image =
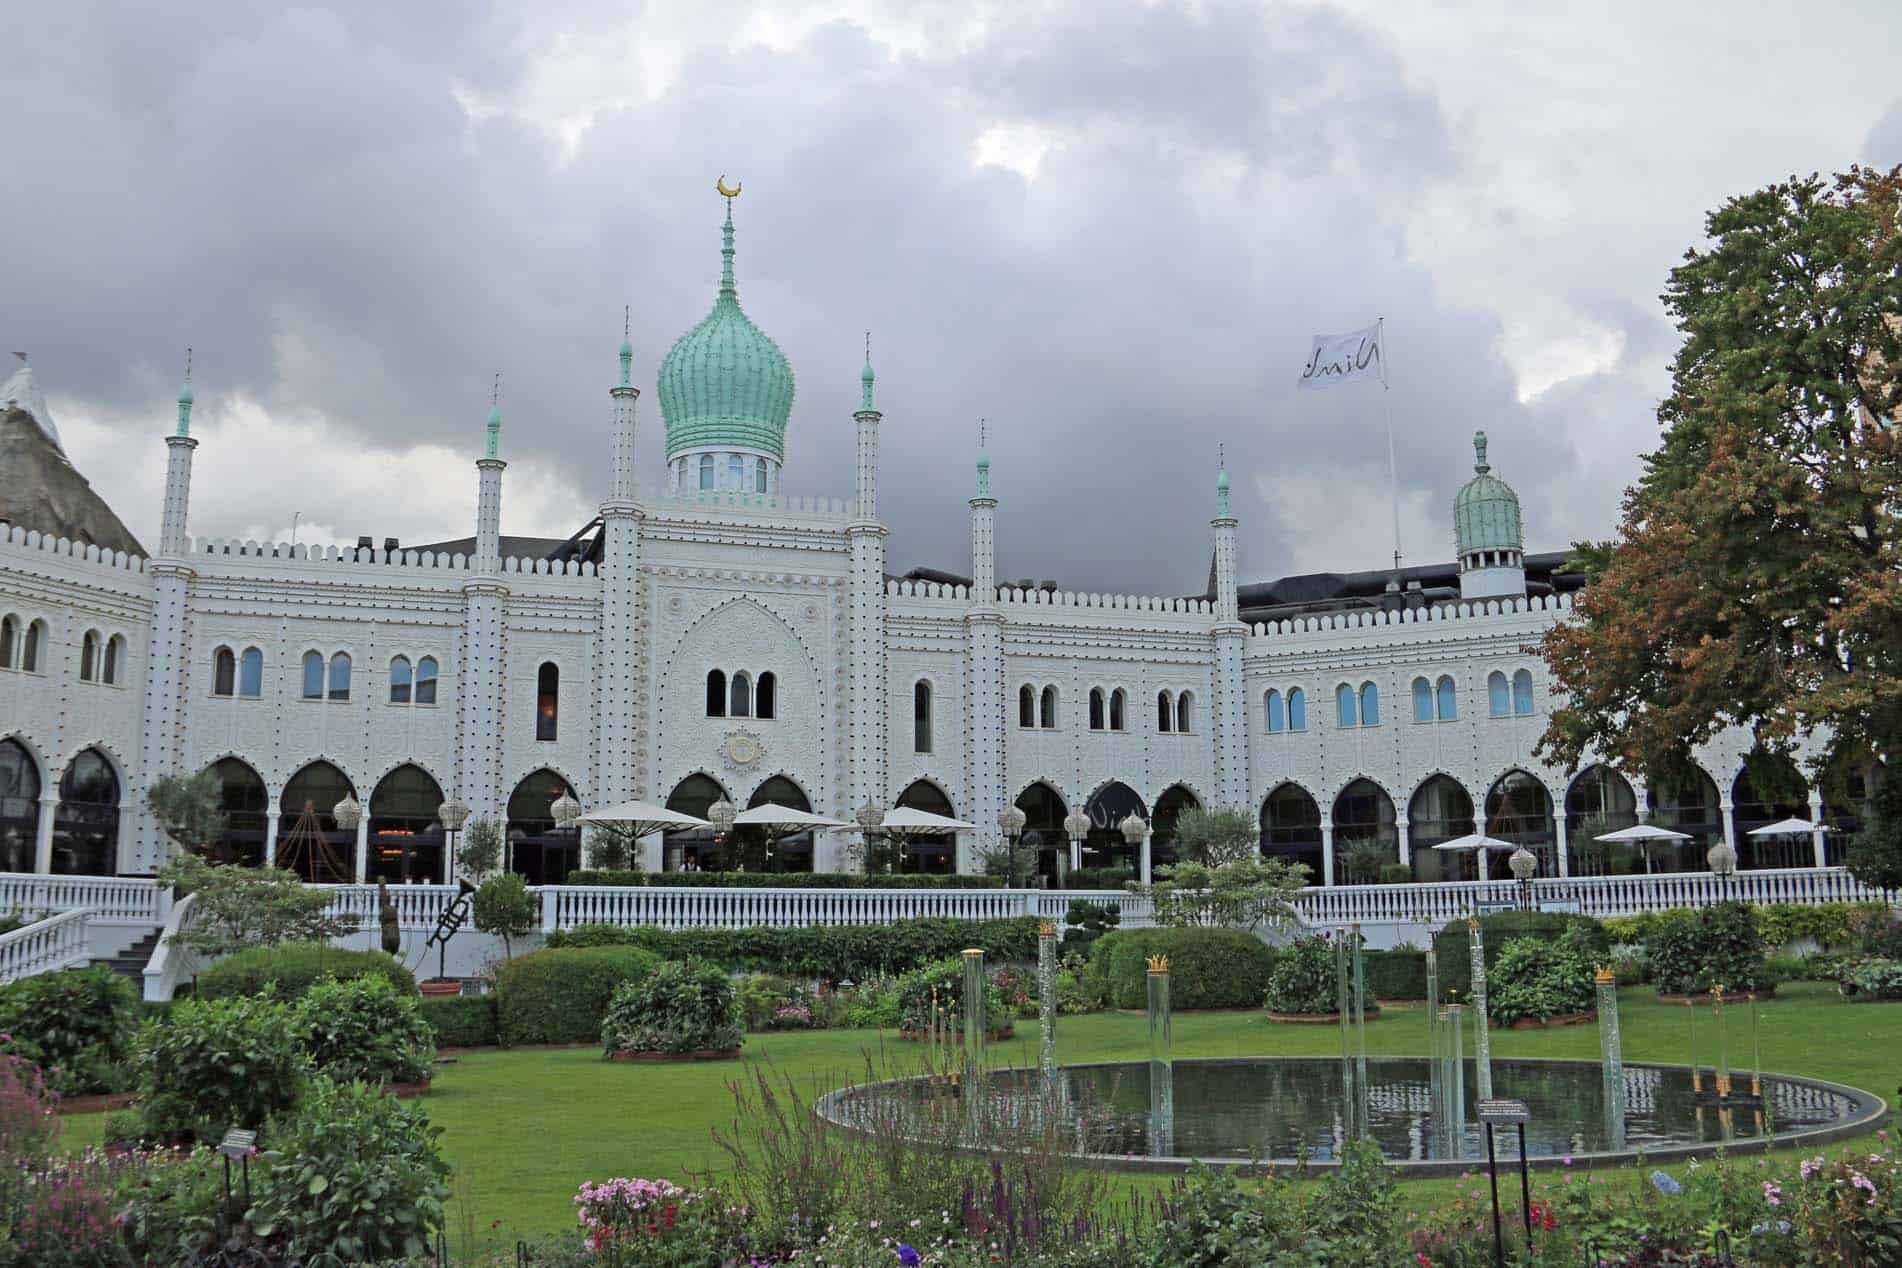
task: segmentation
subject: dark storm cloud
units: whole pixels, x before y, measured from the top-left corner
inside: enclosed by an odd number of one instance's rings
[[[1001,572],[1088,588],[1172,592],[1200,589],[1206,573],[1216,447],[1226,444],[1248,573],[1377,566],[1387,548],[1386,442],[1378,391],[1293,392],[1309,334],[1389,319],[1393,410],[1410,558],[1449,556],[1448,501],[1469,470],[1471,430],[1491,432],[1495,464],[1525,494],[1534,549],[1606,532],[1671,345],[1653,301],[1670,254],[1609,241],[1646,263],[1567,298],[1582,320],[1618,333],[1619,350],[1526,405],[1498,346],[1517,299],[1454,297],[1408,236],[1420,208],[1482,187],[1470,132],[1378,29],[1329,7],[1009,6],[976,35],[951,36],[964,5],[919,17],[929,37],[895,54],[874,20],[825,24],[778,49],[744,39],[741,9],[521,11],[446,4],[284,9],[207,6],[57,6],[17,29],[0,103],[9,120],[0,333],[32,350],[47,388],[123,429],[123,449],[153,466],[183,345],[197,347],[201,411],[239,394],[373,462],[423,440],[476,454],[492,373],[502,371],[507,454],[547,467],[573,488],[572,509],[533,524],[504,512],[509,532],[568,533],[597,500],[621,307],[632,304],[638,382],[709,305],[718,268],[718,173],[746,181],[738,207],[740,296],[798,371],[786,480],[792,491],[848,495],[861,331],[875,332],[891,566],[965,567],[976,419],[990,419]],[[283,516],[260,492],[196,487],[194,528],[213,535]],[[976,140],[1001,124],[1049,143],[1034,177],[972,161]],[[1472,196],[1469,235],[1481,242],[1533,233],[1516,208]],[[322,518],[368,531],[396,515],[343,482]],[[662,424],[650,389],[641,400],[642,460],[658,475]],[[571,153],[546,114],[580,106],[588,103]],[[80,460],[110,496],[110,453]],[[455,465],[432,478],[475,484]],[[1696,229],[1697,205],[1669,213]]]

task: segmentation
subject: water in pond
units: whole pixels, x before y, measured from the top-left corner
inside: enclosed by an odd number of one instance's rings
[[[1043,1091],[1040,1076],[1022,1071],[999,1072],[990,1078],[990,1108],[1006,1120],[1027,1123],[1054,1105],[1077,1124],[1077,1148],[1083,1152],[1129,1156],[1333,1160],[1351,1130],[1341,1064],[1333,1060],[1176,1061],[1172,1067],[1136,1062],[1062,1069],[1054,1101]],[[1871,1107],[1846,1093],[1799,1080],[1765,1077],[1762,1103],[1726,1109],[1698,1102],[1689,1068],[1625,1065],[1621,1108],[1594,1063],[1494,1061],[1494,1095],[1528,1104],[1527,1154],[1552,1157],[1788,1135],[1857,1118]],[[1475,1067],[1466,1063],[1460,1128],[1451,1131],[1452,1114],[1435,1112],[1436,1090],[1425,1058],[1369,1058],[1367,1130],[1388,1158],[1402,1162],[1485,1158],[1484,1130],[1476,1120]],[[834,1110],[849,1122],[855,1098],[897,1096],[924,1101],[929,1093],[913,1082],[856,1088]],[[1507,1128],[1498,1132],[1501,1152],[1516,1157],[1516,1138]],[[1736,1085],[1747,1090],[1750,1076],[1741,1073]],[[1707,1092],[1713,1082],[1707,1070],[1701,1079]]]

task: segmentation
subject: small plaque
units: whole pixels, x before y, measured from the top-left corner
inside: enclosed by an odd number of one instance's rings
[[[1530,1121],[1529,1109],[1525,1102],[1511,1099],[1489,1099],[1478,1101],[1477,1114],[1481,1122],[1502,1125],[1524,1124]]]
[[[250,1130],[232,1128],[216,1148],[218,1152],[228,1158],[237,1159],[245,1157],[254,1151],[257,1132]]]

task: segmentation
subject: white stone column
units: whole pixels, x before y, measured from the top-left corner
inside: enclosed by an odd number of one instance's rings
[[[36,825],[34,860],[34,871],[39,874],[50,874],[52,869],[52,847],[55,821],[59,802],[56,794],[46,793],[39,798]]]
[[[1401,816],[1396,819],[1396,828],[1398,855],[1398,862],[1411,868],[1410,823],[1406,817]]]
[[[1214,555],[1213,702],[1214,779],[1216,794],[1224,805],[1248,809],[1250,770],[1248,708],[1244,671],[1244,652],[1247,628],[1238,617],[1236,534],[1238,520],[1229,513],[1227,476],[1224,470],[1218,478],[1218,514],[1211,522]]]
[[[1813,864],[1818,870],[1827,866],[1827,859],[1825,835],[1824,806],[1820,792],[1812,790],[1809,799],[1809,807],[1812,826]]]
[[[1322,885],[1329,887],[1335,886],[1334,826],[1330,814],[1323,814],[1320,825],[1323,860]]]
[[[265,835],[263,847],[263,865],[268,867],[275,866],[276,853],[281,815],[274,810],[267,810],[265,828]],[[281,791],[267,798],[267,806],[276,808]]]
[[[1140,844],[1140,871],[1141,883],[1146,887],[1153,883],[1152,868],[1152,834],[1148,825],[1145,825]]]
[[[1734,803],[1727,797],[1720,797],[1720,811],[1725,842],[1734,850],[1738,850],[1738,841],[1734,813]],[[1741,864],[1741,851],[1737,856]]]
[[[1556,846],[1556,859],[1559,878],[1569,878],[1569,859],[1568,828],[1565,815],[1561,809],[1554,813],[1554,819]]]
[[[354,852],[354,878],[358,884],[367,881],[368,850],[368,840],[370,829],[370,817],[366,808],[358,822],[356,829],[356,838]]]

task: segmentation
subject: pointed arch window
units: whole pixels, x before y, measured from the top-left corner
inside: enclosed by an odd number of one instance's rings
[[[113,635],[106,640],[102,680],[109,685],[120,685],[125,643],[123,636]]]
[[[1493,717],[1507,717],[1511,711],[1511,692],[1508,680],[1503,672],[1494,671],[1488,675],[1488,694],[1489,714]]]
[[[1286,724],[1284,700],[1279,690],[1269,688],[1264,697],[1265,726],[1268,733],[1279,733],[1284,730]]]
[[[914,753],[927,754],[933,752],[932,699],[932,688],[928,681],[920,680],[914,684],[913,700],[914,712]]]
[[[437,702],[437,683],[439,672],[438,662],[434,657],[426,656],[418,660],[415,678],[414,701],[420,705],[425,704],[432,705]]]
[[[21,669],[28,672],[41,672],[41,653],[47,637],[47,626],[43,620],[34,620],[27,627],[21,659]]]
[[[1019,726],[1026,729],[1035,727],[1035,693],[1032,687],[1027,684],[1020,687],[1018,698]]]
[[[1413,720],[1417,723],[1434,721],[1434,695],[1432,686],[1425,677],[1417,677],[1412,684]]]
[[[716,718],[725,717],[727,704],[727,681],[724,671],[717,669],[709,670],[706,681],[706,716]]]
[[[18,622],[14,616],[0,617],[0,669],[10,669],[14,667],[15,647],[18,635]]]
[[[1091,688],[1088,700],[1088,726],[1091,731],[1102,731],[1105,727],[1105,697],[1101,688]]]
[[[389,702],[396,704],[410,704],[412,689],[412,664],[406,656],[399,655],[392,659],[389,674]]]
[[[763,720],[770,720],[776,717],[776,675],[771,671],[765,671],[760,674],[755,685],[755,718]]]
[[[1178,696],[1176,711],[1176,730],[1182,734],[1194,730],[1194,698],[1192,692],[1184,691]]]
[[[1521,669],[1515,672],[1512,682],[1512,704],[1513,714],[1526,715],[1534,712],[1533,682],[1530,670]]]
[[[712,490],[714,486],[715,475],[713,454],[704,454],[700,456],[699,467],[699,489],[704,490]]]
[[[763,457],[755,460],[755,491],[762,495],[768,493],[768,471],[767,462]]]
[[[1109,727],[1111,731],[1120,732],[1127,730],[1126,717],[1127,696],[1123,689],[1118,688],[1111,693],[1109,707]]]
[[[545,662],[539,667],[537,678],[536,741],[555,741],[558,733],[559,690],[559,668],[552,662]]]
[[[1057,725],[1057,692],[1054,686],[1047,685],[1042,689],[1040,700],[1039,721],[1042,729],[1054,729]]]
[[[352,660],[348,653],[338,652],[331,657],[329,669],[328,688],[328,699],[335,701],[346,701],[350,699]]]
[[[227,647],[219,647],[214,654],[214,675],[213,692],[215,696],[228,697],[233,695],[235,690],[236,659],[231,649]]]
[[[321,700],[324,695],[324,659],[321,653],[313,650],[306,652],[302,659],[302,698],[309,700]]]
[[[245,650],[239,660],[239,696],[247,698],[257,698],[261,697],[262,673],[262,653],[259,648],[253,647]]]
[[[746,718],[752,716],[752,680],[744,671],[733,674],[730,684],[729,701],[729,716],[737,718]]]
[[[1337,706],[1337,725],[1342,728],[1356,727],[1359,718],[1355,691],[1351,685],[1343,683],[1338,686],[1336,694]]]
[[[79,675],[81,681],[96,681],[99,646],[99,635],[94,631],[89,630],[83,635]]]
[[[1375,726],[1380,724],[1378,687],[1369,681],[1361,685],[1359,696],[1361,726]]]
[[[1157,727],[1159,733],[1171,733],[1174,729],[1175,720],[1172,699],[1168,690],[1158,691],[1157,702]]]
[[[1301,687],[1290,688],[1287,697],[1288,719],[1288,727],[1290,731],[1305,731],[1305,692]]]
[[[1438,681],[1436,687],[1436,703],[1438,719],[1442,721],[1455,721],[1458,717],[1456,687],[1454,681],[1450,676],[1442,676]]]

